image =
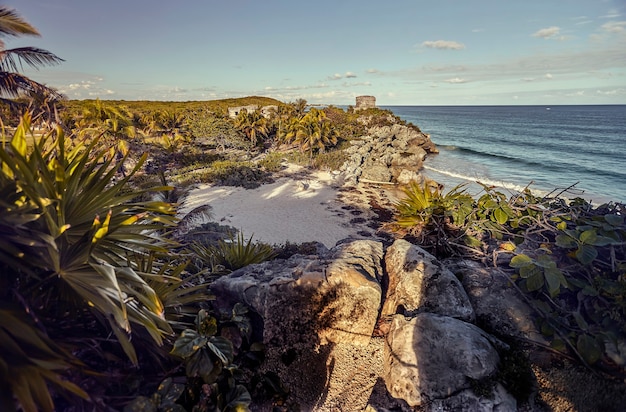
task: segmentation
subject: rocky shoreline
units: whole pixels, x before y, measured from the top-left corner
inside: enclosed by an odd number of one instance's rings
[[[618,410],[626,401],[624,384],[603,379],[550,351],[533,321],[533,311],[521,298],[501,270],[472,260],[457,258],[440,261],[418,246],[392,236],[384,230],[398,195],[396,184],[420,178],[419,171],[427,155],[438,152],[427,136],[414,128],[396,124],[392,126],[372,127],[363,139],[354,141],[348,151],[350,155],[333,184],[340,206],[335,211],[358,212],[358,220],[351,220],[352,233],[331,248],[319,243],[315,255],[298,255],[246,267],[218,279],[211,286],[223,309],[228,310],[236,302],[243,302],[259,316],[256,326],[267,351],[263,372],[277,375],[289,392],[288,401],[279,408],[269,399],[255,399],[251,408],[260,411],[285,410],[328,411],[541,411],[594,410],[600,404],[606,410]],[[311,179],[310,175],[300,173],[292,176],[296,185]],[[294,222],[291,230],[308,230]]]

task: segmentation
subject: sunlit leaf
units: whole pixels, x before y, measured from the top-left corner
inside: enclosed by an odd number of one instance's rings
[[[596,241],[597,237],[597,233],[595,229],[588,229],[590,230],[586,230],[580,234],[579,239],[581,243],[586,244],[592,244]]]
[[[494,212],[494,216],[496,220],[497,223],[503,225],[508,221],[508,216],[506,212],[501,208],[497,208]]]
[[[509,265],[514,268],[518,268],[527,267],[534,264],[532,259],[528,256],[524,254],[520,254],[513,257]]]

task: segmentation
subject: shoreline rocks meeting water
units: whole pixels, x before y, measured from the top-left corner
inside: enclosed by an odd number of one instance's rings
[[[607,405],[605,387],[615,388],[614,396],[626,400],[626,393],[617,386],[597,385],[592,376],[576,368],[553,367],[554,356],[533,346],[548,347],[533,322],[534,311],[523,301],[502,272],[468,259],[439,260],[418,246],[386,236],[373,205],[391,208],[398,195],[395,182],[419,178],[418,168],[409,167],[388,153],[397,153],[392,143],[399,136],[411,150],[402,155],[421,165],[427,153],[437,153],[427,135],[402,125],[373,128],[368,137],[350,147],[350,159],[332,179],[289,166],[276,183],[262,186],[257,190],[238,190],[239,197],[228,203],[228,196],[202,197],[219,188],[204,187],[190,193],[186,202],[217,204],[225,202],[228,221],[247,233],[259,218],[255,211],[281,207],[309,190],[325,196],[298,204],[314,219],[301,219],[285,225],[289,212],[265,213],[262,219],[269,231],[253,234],[272,244],[292,240],[295,233],[310,234],[328,230],[331,239],[317,245],[316,253],[248,266],[216,280],[211,286],[224,310],[239,302],[249,306],[258,317],[256,326],[267,351],[263,372],[275,374],[289,390],[289,404],[302,410],[435,411],[459,410],[472,411],[587,410],[587,401],[575,394],[590,387],[588,398]],[[271,401],[260,401],[252,410],[272,410]],[[273,197],[279,204],[258,204],[254,202]],[[248,211],[234,209],[243,203],[252,205]],[[523,351],[510,343],[527,342]],[[559,381],[554,393],[546,388]],[[533,357],[535,364],[528,364],[527,357]],[[225,221],[220,211],[217,220]]]

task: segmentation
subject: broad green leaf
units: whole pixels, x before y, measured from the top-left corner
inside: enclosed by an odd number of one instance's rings
[[[504,225],[508,220],[508,216],[506,212],[501,208],[497,208],[494,212],[494,216],[496,220],[496,222],[502,225]]]
[[[556,267],[556,263],[547,255],[543,254],[544,255],[539,255],[535,261],[535,263],[539,266],[543,268],[552,268]]]
[[[612,244],[619,244],[620,242],[615,240],[612,238],[598,235],[594,241],[590,243],[592,245],[602,247],[602,246],[606,246]]]
[[[195,352],[186,362],[186,373],[188,377],[202,377],[205,381],[205,383],[214,383],[211,381],[214,376],[214,372],[215,366],[214,362],[209,355],[209,353],[206,349],[202,349]]]
[[[598,290],[591,286],[587,285],[585,285],[582,290],[582,293],[586,296],[593,296],[591,297],[599,296],[599,294]]]
[[[216,334],[218,330],[217,321],[215,317],[209,315],[208,312],[203,309],[198,312],[195,322],[197,331],[201,334],[205,336],[212,336]]]
[[[532,265],[519,268],[519,273],[521,278],[527,278],[533,276],[537,274],[542,274],[542,269],[537,266],[533,264]]]
[[[229,393],[229,401],[227,405],[226,404],[226,409],[231,411],[238,412],[247,412],[251,409],[248,407],[252,401],[251,397],[247,389],[242,385],[237,385],[233,392]]]
[[[598,251],[594,246],[588,245],[579,245],[578,249],[576,250],[575,255],[579,262],[580,262],[584,265],[587,265],[593,262],[598,255]]]
[[[552,297],[558,295],[560,288],[561,280],[558,275],[553,272],[554,271],[546,270],[544,272],[545,279],[548,287],[548,291]]]
[[[221,360],[224,365],[228,365],[233,362],[234,356],[234,352],[233,345],[231,341],[223,337],[218,336],[214,336],[209,339],[207,344],[208,348]]]
[[[608,214],[604,216],[605,220],[611,225],[615,227],[618,227],[624,224],[624,216],[613,214]]]
[[[587,364],[592,365],[599,360],[602,355],[602,350],[596,339],[591,336],[586,334],[581,334],[578,338],[576,346],[578,352],[583,358]]]
[[[199,335],[196,331],[189,329],[185,329],[181,334],[179,338],[175,342],[170,354],[186,359],[192,356],[206,344],[207,340],[204,336]]]
[[[544,277],[542,273],[539,272],[535,273],[526,279],[526,286],[528,290],[529,291],[536,291],[542,288],[544,284]]]
[[[555,350],[563,352],[567,350],[567,347],[564,341],[558,338],[557,338],[551,341],[550,345]]]
[[[588,229],[590,230],[586,230],[580,234],[579,239],[581,243],[586,244],[594,244],[594,243],[597,239],[597,233],[595,229]]]
[[[577,246],[577,241],[568,235],[561,234],[556,236],[556,245],[562,248],[572,248]]]
[[[524,254],[520,254],[515,256],[511,259],[510,266],[514,268],[520,268],[529,266],[534,264],[532,259],[528,256]]]

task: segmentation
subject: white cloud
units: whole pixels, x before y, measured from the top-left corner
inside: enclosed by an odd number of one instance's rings
[[[443,80],[447,83],[454,84],[458,84],[465,83],[468,81],[465,79],[457,77],[445,80]]]
[[[613,33],[626,33],[626,21],[615,21],[611,22],[608,22],[601,26],[602,30],[606,32]]]
[[[379,69],[371,68],[366,70],[366,73],[371,74],[373,74],[380,73]]]
[[[569,97],[581,97],[585,95],[585,91],[584,90],[580,90],[572,93],[568,93],[564,95],[566,96]]]
[[[547,79],[552,79],[553,77],[554,76],[550,73],[546,73],[544,77]]]
[[[621,89],[603,90],[597,90],[596,93],[602,95],[608,96],[612,96],[626,94],[626,90],[619,88]]]
[[[358,76],[352,72],[349,72],[349,71],[345,73],[345,78],[355,78]]]
[[[621,16],[620,12],[618,10],[614,9],[610,10],[609,11],[606,15],[600,16],[600,18],[616,18]]]
[[[422,46],[429,48],[439,49],[446,50],[460,50],[465,48],[464,44],[455,41],[441,40],[434,41],[423,41]]]
[[[560,28],[557,26],[552,26],[550,27],[541,29],[532,34],[533,37],[537,37],[547,39],[554,39],[561,38],[560,33]]]
[[[354,73],[349,71],[342,75],[339,73],[335,73],[334,75],[330,76],[327,77],[327,80],[339,80],[345,78],[355,78],[358,76]]]

